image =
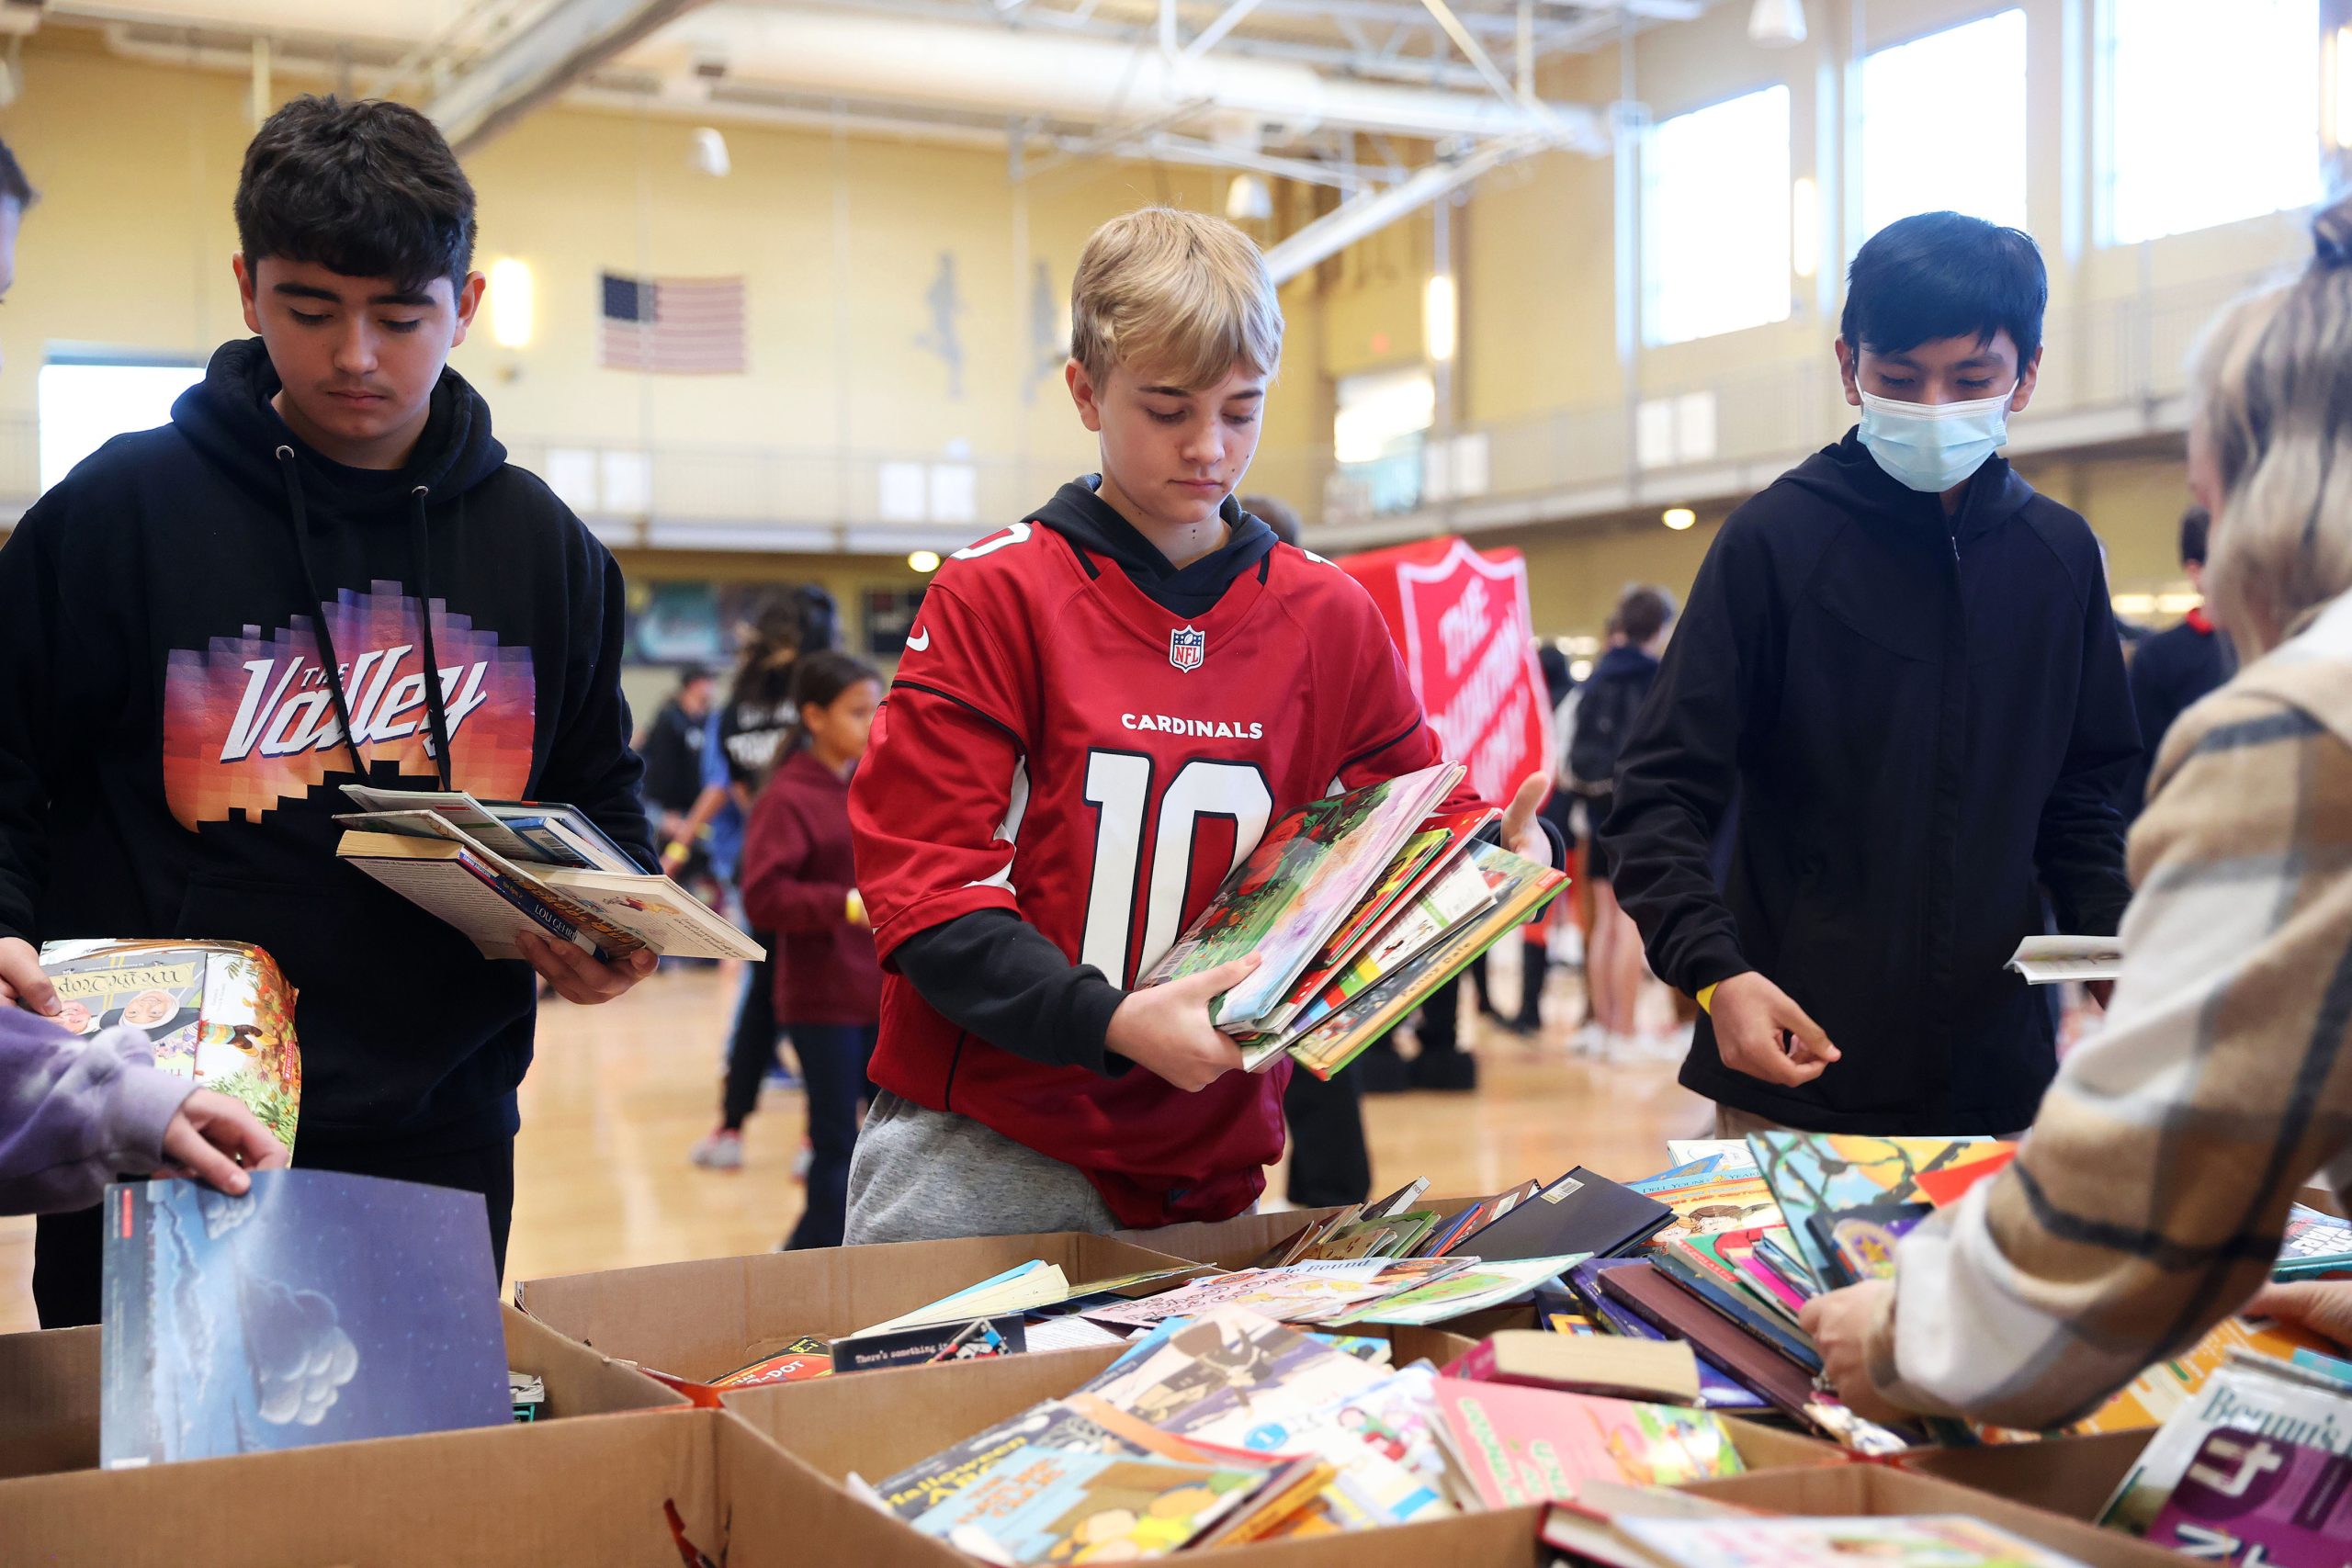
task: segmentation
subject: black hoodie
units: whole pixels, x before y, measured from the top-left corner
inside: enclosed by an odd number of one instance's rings
[[[1049,1065],[1074,1065],[1115,1077],[1132,1065],[1124,1057],[1105,1053],[1104,1041],[1112,1015],[1126,995],[1092,965],[1074,964],[1050,939],[1009,910],[983,910],[927,929],[900,944],[891,961],[932,1007],[959,1026],[1012,1054]],[[1220,511],[1229,536],[1220,549],[1180,570],[1098,494],[1099,476],[1089,476],[1067,484],[1028,520],[1049,527],[1073,544],[1091,571],[1105,562],[1123,571],[1144,594],[1175,614],[1204,615],[1245,572],[1261,570],[1278,541],[1271,527],[1227,496]]]
[[[298,1142],[396,1142],[420,1152],[481,1144],[515,1129],[514,1091],[532,1056],[536,983],[525,964],[485,961],[459,933],[333,858],[344,784],[359,775],[386,787],[462,787],[482,796],[571,800],[650,866],[653,860],[618,675],[625,630],[622,579],[607,552],[536,477],[507,465],[482,400],[454,370],[442,373],[424,434],[402,470],[380,473],[335,466],[301,446],[268,404],[279,385],[259,339],[224,344],[163,428],[111,440],[27,513],[0,558],[0,933],[27,939],[179,937],[245,940],[270,951],[296,988],[305,1082]]]
[[[1978,470],[1957,515],[1890,479],[1851,434],[1736,510],[1713,545],[1618,767],[1614,808],[1602,831],[1618,899],[1642,929],[1656,973],[1687,994],[1753,968],[1779,984],[1826,1032],[1843,1055],[1811,1084],[1790,1089],[1724,1067],[1705,1018],[1680,1081],[1718,1102],[1802,1129],[1883,1134],[2009,1134],[2029,1125],[2055,1067],[2052,1000],[2004,969],[2020,938],[2049,930],[2111,935],[2129,898],[2118,792],[2140,749],[2097,541],[2081,517],[2037,493],[1997,456]],[[1728,875],[1720,890],[1709,869],[1710,841],[1736,790],[1739,806]]]

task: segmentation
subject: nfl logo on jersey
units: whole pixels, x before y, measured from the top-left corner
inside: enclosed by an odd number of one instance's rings
[[[1190,626],[1170,631],[1169,656],[1170,664],[1179,671],[1189,672],[1198,669],[1204,660],[1205,635]]]

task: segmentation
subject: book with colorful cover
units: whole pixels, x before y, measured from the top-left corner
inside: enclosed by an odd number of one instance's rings
[[[1564,874],[1496,846],[1474,843],[1468,852],[1496,896],[1496,902],[1481,914],[1446,931],[1438,941],[1335,1010],[1287,1045],[1292,1057],[1316,1076],[1327,1079],[1501,938],[1521,927],[1567,883]]]
[[[1306,1258],[1320,1259],[1367,1259],[1409,1256],[1442,1218],[1433,1211],[1419,1211],[1385,1218],[1360,1220],[1326,1235],[1308,1250]]]
[[[1628,1183],[1630,1190],[1655,1197],[1674,1211],[1675,1219],[1650,1239],[1655,1247],[1702,1235],[1751,1229],[1781,1224],[1781,1211],[1770,1187],[1758,1176],[1751,1173],[1656,1190],[1644,1182]]]
[[[1024,1448],[1006,1454],[950,1497],[910,1521],[917,1530],[989,1560],[1020,1564],[1157,1558],[1180,1551],[1250,1501],[1269,1477],[1266,1468],[1239,1464],[1185,1464],[1151,1456],[1120,1456],[1043,1448]]]
[[[836,1372],[852,1372],[965,1360],[1026,1352],[1028,1346],[1023,1316],[1016,1313],[991,1318],[978,1318],[963,1323],[940,1323],[839,1338],[831,1345]]]
[[[1618,1529],[1673,1568],[1840,1568],[1864,1562],[1894,1568],[2084,1568],[2078,1562],[1969,1516],[1773,1517],[1718,1521],[1624,1517],[1617,1521]]]
[[[484,1200],[474,1192],[298,1168],[254,1172],[247,1193],[232,1197],[189,1180],[163,1179],[110,1185],[104,1199],[99,1457],[107,1469],[511,1423],[513,1409]]]
[[[1806,1217],[1817,1210],[1845,1210],[1875,1203],[1920,1201],[1918,1179],[1930,1173],[2006,1156],[2015,1145],[1980,1138],[1883,1137],[1847,1134],[1771,1132],[1752,1134],[1748,1141],[1759,1170],[1777,1199],[1793,1247],[1817,1282],[1834,1278],[1826,1251],[1806,1224]]]
[[[1152,1298],[1091,1310],[1084,1314],[1101,1323],[1148,1326],[1172,1317],[1189,1316],[1217,1307],[1242,1307],[1262,1317],[1295,1324],[1321,1324],[1334,1321],[1354,1308],[1380,1301],[1467,1267],[1464,1259],[1367,1259],[1360,1260],[1315,1260],[1272,1269],[1242,1271],[1197,1281]]]
[[[1326,975],[1341,964],[1392,912],[1402,908],[1437,878],[1478,831],[1499,816],[1489,807],[1467,811],[1438,814],[1426,820],[1401,848],[1386,870],[1312,961],[1294,994],[1295,1000],[1309,990],[1318,971]]]
[[[1333,1321],[1340,1324],[1375,1324],[1397,1325],[1428,1325],[1524,1298],[1538,1285],[1555,1279],[1590,1255],[1579,1254],[1486,1263],[1473,1262],[1467,1268],[1363,1307]]]
[[[2278,1363],[2289,1363],[2297,1349],[2327,1350],[2331,1343],[2300,1326],[2237,1318],[2225,1319],[2184,1355],[2150,1366],[2096,1413],[2067,1429],[2074,1436],[2158,1427],[2192,1404],[2212,1377],[2237,1359],[2249,1356]]]
[[[1394,1374],[1245,1309],[1220,1308],[1175,1325],[1141,1360],[1099,1376],[1087,1391],[1170,1436],[1227,1450],[1290,1453],[1297,1431],[1325,1417],[1323,1413],[1385,1382]]]
[[[2203,1381],[2190,1398],[2173,1410],[2126,1472],[2098,1519],[2101,1525],[2143,1535],[2184,1477],[2210,1433],[2222,1429],[2259,1434],[2282,1440],[2310,1444],[2340,1455],[2352,1454],[2352,1399],[2331,1379],[2264,1356],[2241,1355]]]
[[[1892,1280],[1895,1274],[1895,1252],[1902,1239],[1935,1213],[1935,1204],[1925,1202],[1867,1204],[1842,1210],[1816,1210],[1805,1220],[1831,1269],[1829,1283],[1841,1287],[1873,1280]]]
[[[1217,999],[1215,1021],[1230,1032],[1248,1032],[1279,1004],[1298,976],[1385,870],[1400,846],[1464,775],[1458,764],[1440,765],[1308,803],[1274,822],[1190,927],[1142,976],[1137,987],[1162,984],[1255,953],[1261,967]]]
[[[1717,1416],[1705,1411],[1506,1384],[1477,1382],[1440,1376],[1434,1383],[1442,1426],[1451,1452],[1487,1508],[1502,1508],[1574,1497],[1577,1482],[1589,1479],[1671,1485],[1739,1473],[1744,1466],[1728,1430]]]
[[[136,1029],[147,1037],[162,1070],[238,1100],[290,1151],[296,1145],[302,1077],[295,1020],[296,993],[267,952],[249,944],[220,941],[72,940],[43,943],[38,960],[55,987],[62,1009],[54,1021],[86,1039],[116,1025]]]
[[[1996,1176],[2013,1162],[2020,1145],[2007,1145],[2003,1153],[1964,1165],[1927,1172],[1919,1177],[1917,1183],[1918,1199],[1939,1208],[1954,1206],[1976,1185]]]
[[[2216,1430],[2208,1435],[2148,1531],[2147,1540],[2197,1561],[2273,1565],[2277,1568],[2342,1568],[2352,1562],[2352,1456],[2248,1432]]]
[[[2281,1250],[2272,1271],[2274,1280],[2288,1280],[2320,1278],[2337,1273],[2352,1273],[2352,1224],[2297,1202],[2290,1211]]]
[[[712,1381],[708,1386],[721,1390],[741,1389],[802,1381],[831,1374],[833,1370],[830,1341],[819,1337],[800,1337],[779,1349]]]
[[[1751,1258],[1803,1301],[1809,1301],[1821,1292],[1823,1286],[1799,1254],[1791,1231],[1785,1226],[1766,1227],[1756,1238]]]
[[[1036,1404],[876,1483],[873,1489],[889,1511],[910,1522],[960,1493],[1008,1456],[1025,1449],[1049,1449],[1124,1457],[1155,1456],[1192,1463],[1215,1463],[1219,1457],[1160,1432],[1091,1393],[1080,1393]]]

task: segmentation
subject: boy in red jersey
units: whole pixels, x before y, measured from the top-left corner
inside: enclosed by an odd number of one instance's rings
[[[1100,436],[1102,472],[1070,483],[1031,516],[956,554],[935,577],[851,794],[858,874],[887,973],[873,1079],[879,1090],[852,1165],[850,1244],[1221,1220],[1250,1209],[1283,1145],[1285,1064],[1253,1076],[1208,1019],[1207,1003],[1254,968],[1254,957],[1142,992],[1123,989],[1172,942],[1273,818],[1314,798],[1432,765],[1441,758],[1377,608],[1352,579],[1311,554],[1284,545],[1232,499],[1254,450],[1283,330],[1276,292],[1257,248],[1229,223],[1152,208],[1106,223],[1086,245],[1073,286],[1073,346],[1066,378],[1083,423]],[[1506,842],[1523,843],[1545,780],[1523,786],[1505,821]]]

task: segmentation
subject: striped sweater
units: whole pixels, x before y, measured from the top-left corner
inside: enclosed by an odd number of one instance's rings
[[[2352,594],[2328,604],[2296,636],[2182,716],[2165,742],[2130,850],[2137,895],[2120,931],[2127,959],[2104,1030],[2064,1063],[2015,1165],[1907,1239],[1868,1348],[1873,1382],[1895,1404],[2020,1427],[2049,1427],[2084,1416],[2147,1366],[2178,1353],[2242,1305],[2267,1277],[2296,1190],[2321,1176],[2352,1191]]]

